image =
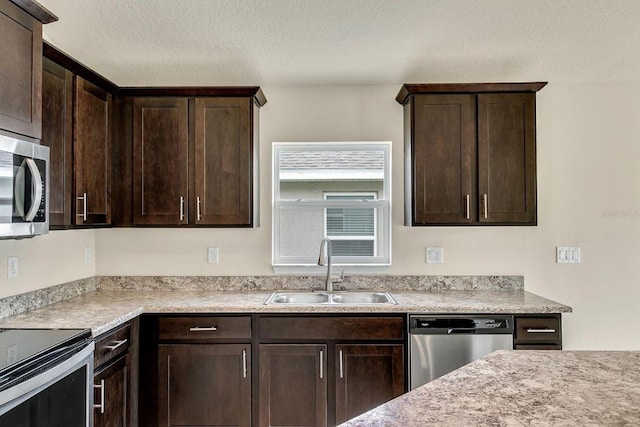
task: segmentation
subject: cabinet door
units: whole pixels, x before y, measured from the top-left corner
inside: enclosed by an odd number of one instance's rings
[[[74,171],[75,175],[74,198],[75,210],[74,223],[79,225],[88,224],[110,224],[111,218],[110,206],[111,164],[111,150],[112,138],[111,124],[112,96],[106,91],[77,76],[75,83],[74,134]]]
[[[71,225],[71,208],[73,169],[72,142],[73,74],[69,71],[44,57],[42,76],[42,107],[43,111],[41,144],[50,147],[50,165],[49,184],[50,188],[49,207],[49,220],[51,228],[64,227]]]
[[[340,424],[404,393],[404,362],[403,347],[400,343],[396,345],[336,345],[336,423]]]
[[[413,133],[411,166],[412,170],[412,221],[414,225],[445,224],[461,224],[476,221],[476,197],[475,132],[475,101],[472,95],[416,95],[412,101],[414,129]]]
[[[200,98],[195,100],[195,181],[194,198],[192,202],[195,224],[248,226],[252,224],[252,173],[253,163],[251,98]]]
[[[536,177],[535,114],[535,93],[509,93],[505,94],[478,94],[478,166],[480,222],[531,225],[536,225]]]
[[[188,100],[184,98],[135,98],[133,102],[133,220],[134,224],[185,224],[188,220],[187,210],[188,187]]]
[[[327,426],[327,365],[326,361],[327,345],[276,345],[262,344],[259,351],[259,425],[272,427],[279,426]]]
[[[0,128],[39,139],[41,138],[41,121],[42,107],[41,103],[42,67],[42,24],[38,21],[8,1],[2,0],[0,4],[0,63]]]
[[[222,344],[210,345],[186,344],[184,345],[159,345],[158,382],[159,394],[158,411],[158,424],[164,426],[251,426],[251,401],[250,346],[243,344]]]
[[[94,427],[123,427],[128,426],[128,413],[127,413],[129,394],[128,390],[129,372],[129,357],[128,354],[94,376],[94,397]]]

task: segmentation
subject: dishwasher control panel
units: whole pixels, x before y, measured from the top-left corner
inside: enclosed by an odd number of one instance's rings
[[[492,316],[410,316],[410,333],[424,333],[428,334],[449,333],[506,333],[510,334],[513,333],[513,317],[508,315]]]

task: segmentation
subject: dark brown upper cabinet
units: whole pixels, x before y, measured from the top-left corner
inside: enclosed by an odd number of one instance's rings
[[[63,229],[78,226],[101,226],[110,224],[111,212],[111,179],[113,126],[113,95],[117,88],[110,82],[48,44],[43,43],[42,91],[42,144],[50,147],[50,225],[52,229]]]
[[[111,221],[110,201],[111,187],[112,113],[112,95],[107,91],[87,81],[79,76],[75,77],[74,133],[74,211],[73,220],[76,225],[108,225]]]
[[[396,98],[405,108],[405,221],[407,225],[536,225],[536,164],[535,95],[546,83],[498,83],[494,84],[405,84]]]
[[[133,218],[134,224],[188,224],[186,203],[188,199],[188,100],[184,98],[134,98],[133,103]]]
[[[6,0],[0,0],[0,71],[0,129],[28,136],[37,139],[41,139],[42,115],[42,23],[54,22],[57,18],[36,3],[24,0],[11,2]]]
[[[41,144],[50,147],[50,178],[49,219],[51,228],[63,228],[71,224],[71,207],[73,176],[72,119],[73,113],[73,75],[70,71],[48,59],[43,58],[43,86],[42,90],[43,108],[42,137]]]
[[[115,224],[122,226],[132,225],[189,226],[220,226],[249,227],[258,225],[258,146],[258,108],[267,101],[258,87],[242,88],[126,88],[122,90],[118,105],[118,133],[114,163],[120,165],[125,172],[130,164],[130,173],[114,174],[118,195]]]
[[[252,225],[252,181],[254,161],[252,155],[252,101],[247,98],[197,98],[195,102],[195,157],[194,162],[195,184],[194,190],[195,204],[190,211],[195,213],[195,223],[210,225],[239,225],[248,226]]]

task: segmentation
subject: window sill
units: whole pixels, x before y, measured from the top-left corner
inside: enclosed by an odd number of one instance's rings
[[[344,270],[344,275],[387,275],[390,271],[390,265],[377,264],[375,265],[350,265],[332,264],[332,275],[336,276],[340,276]],[[301,264],[299,265],[272,265],[273,272],[278,275],[326,275],[327,270],[327,266]]]

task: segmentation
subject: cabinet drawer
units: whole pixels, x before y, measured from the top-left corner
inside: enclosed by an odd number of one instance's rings
[[[251,316],[231,317],[227,317],[223,316],[219,317],[193,317],[162,317],[158,319],[158,336],[159,340],[184,340],[202,342],[215,341],[221,339],[251,339]]]
[[[519,343],[554,342],[560,340],[560,319],[555,317],[516,317],[515,322],[516,331],[515,332],[515,340]]]
[[[376,317],[261,317],[260,322],[260,339],[277,339],[296,340],[300,339],[319,340],[356,340],[360,339],[369,341],[374,340],[401,340],[404,336],[404,323],[402,318],[390,317],[386,318]]]
[[[94,362],[94,367],[97,368],[119,356],[119,355],[127,353],[130,345],[130,326],[127,325],[114,331],[111,331],[97,338],[95,343]]]

